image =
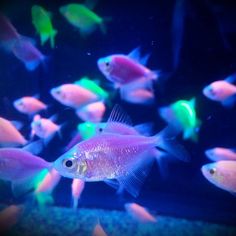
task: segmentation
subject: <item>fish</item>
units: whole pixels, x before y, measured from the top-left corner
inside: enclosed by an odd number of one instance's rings
[[[41,63],[43,63],[46,57],[34,46],[33,41],[33,40],[19,34],[15,28],[10,22],[8,18],[5,16],[0,14],[0,38],[1,44],[6,51],[10,52],[17,58],[24,63],[25,66],[27,70],[32,71],[36,69],[39,65]]]
[[[155,97],[153,88],[153,84],[151,80],[147,80],[144,78],[133,82],[120,86],[120,95],[121,99],[127,102],[135,104],[151,105],[154,103]]]
[[[62,85],[51,89],[50,94],[51,92],[52,97],[62,104],[68,106],[72,108],[77,109],[81,108],[81,107],[97,101],[100,99],[97,95],[90,91],[78,85],[74,84],[64,84]]]
[[[72,193],[72,199],[73,205],[73,209],[77,209],[78,205],[78,200],[79,200],[82,193],[84,189],[85,182],[83,180],[79,179],[73,179],[71,187]]]
[[[143,57],[140,56],[140,49],[136,48],[127,55],[121,54],[114,54],[98,59],[97,64],[98,68],[101,72],[106,78],[108,80],[114,83],[116,88],[118,88],[122,85],[130,83],[141,79],[150,80],[156,80],[158,77],[158,73],[154,71],[152,71],[145,66],[150,55],[146,55]]]
[[[236,152],[234,150],[226,148],[220,147],[214,147],[216,148],[209,149],[205,151],[205,155],[211,160],[215,162],[223,160],[232,160],[236,161]]]
[[[11,229],[19,220],[22,215],[24,210],[24,206],[22,205],[10,205],[6,207],[1,211],[0,212],[0,233],[3,233]]]
[[[59,8],[60,13],[64,16],[69,23],[78,29],[79,29],[81,36],[85,36],[89,35],[95,31],[98,26],[104,34],[106,33],[106,29],[104,21],[104,19],[99,16],[98,15],[83,4],[74,3],[70,3]]]
[[[37,47],[35,47],[31,40],[25,37],[21,37],[17,40],[16,40],[12,47],[12,52],[15,56],[17,58],[24,63],[25,66],[28,71],[33,71],[41,64],[39,63],[44,63],[44,62],[46,58]]]
[[[220,161],[215,162],[208,164],[206,164],[202,166],[201,171],[204,177],[211,183],[217,187],[224,190],[236,195],[236,161],[226,160],[222,160]]]
[[[95,226],[92,233],[92,236],[107,236],[106,232],[105,232],[100,223],[99,221]]]
[[[69,178],[77,178],[87,182],[106,181],[104,182],[110,184],[113,182],[118,183],[121,189],[124,189],[132,195],[132,196],[137,197],[142,183],[147,175],[152,163],[154,159],[153,156],[149,156],[149,150],[151,150],[155,147],[163,149],[168,153],[174,154],[175,157],[185,161],[189,158],[183,150],[183,146],[179,147],[173,140],[173,137],[167,139],[168,133],[171,132],[167,129],[156,135],[148,137],[140,134],[136,135],[125,135],[122,133],[105,132],[107,128],[109,131],[109,124],[113,122],[118,122],[127,124],[128,120],[124,119],[124,115],[120,113],[119,107],[115,106],[108,121],[105,129],[101,133],[79,143],[61,156],[54,162],[54,168],[63,176]]]
[[[42,175],[43,175],[42,179],[39,179],[38,183],[36,184],[34,194],[36,197],[37,201],[39,204],[40,205],[44,205],[47,203],[52,203],[53,201],[53,199],[51,195],[53,191],[58,184],[61,178],[60,174],[53,168],[49,171],[48,169],[45,169],[45,174],[43,171]]]
[[[5,50],[6,51],[11,52],[14,42],[20,38],[20,34],[18,33],[16,29],[11,23],[9,19],[4,15],[0,13],[0,44]]]
[[[28,141],[24,138],[24,137],[16,128],[11,122],[6,119],[5,119],[2,117],[0,117],[0,146],[19,146],[27,144]]]
[[[189,139],[195,142],[199,139],[197,133],[201,125],[201,121],[197,118],[197,114],[195,108],[195,100],[194,98],[190,100],[179,100],[166,107],[161,107],[159,110],[159,114],[162,118],[164,120],[169,124],[171,125],[181,132],[183,132],[183,138],[185,139]]]
[[[53,118],[55,117],[51,118],[47,119],[48,118],[43,118],[39,115],[35,115],[31,124],[31,135],[32,137],[35,135],[39,137],[48,141],[52,138],[53,138],[56,133],[59,133],[62,127],[63,126],[58,125],[53,122]]]
[[[106,108],[104,102],[99,101],[97,102],[91,103],[82,107],[81,108],[76,110],[76,113],[79,118],[84,121],[97,123],[101,121],[106,110]]]
[[[127,212],[135,219],[139,222],[142,223],[146,223],[150,222],[155,223],[157,222],[157,219],[152,215],[148,212],[148,210],[141,206],[136,203],[126,203],[124,206]]]
[[[21,98],[20,98],[14,101],[13,104],[16,109],[20,112],[24,114],[31,115],[32,115],[41,111],[47,109],[47,105],[41,101],[34,97],[26,96]]]
[[[0,148],[0,179],[11,182],[12,189],[13,193],[16,197],[26,194],[34,189],[37,182],[37,180],[40,175],[40,173],[46,169],[50,169],[52,165],[51,163],[46,161],[40,157],[33,154],[30,152],[37,152],[42,150],[42,144],[36,141],[36,142],[30,144],[23,149],[19,148]]]
[[[33,24],[38,34],[40,35],[41,45],[44,45],[50,38],[50,44],[51,48],[54,48],[55,46],[55,37],[57,33],[57,30],[54,29],[52,23],[51,18],[51,14],[41,6],[37,5],[33,5],[31,9],[32,21]]]
[[[225,107],[231,107],[235,104],[236,98],[236,86],[233,84],[236,80],[236,74],[234,74],[229,76],[224,80],[220,80],[216,81],[205,87],[204,86],[203,93],[204,95],[211,100],[219,102]]]

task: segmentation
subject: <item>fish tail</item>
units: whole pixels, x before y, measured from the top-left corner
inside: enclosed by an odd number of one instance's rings
[[[50,44],[51,48],[54,48],[55,46],[55,36],[57,35],[58,31],[54,29],[53,29],[50,35]]]
[[[154,140],[155,146],[159,149],[164,151],[171,156],[172,156],[182,161],[186,161],[185,162],[189,161],[190,158],[188,153],[185,148],[176,141],[175,138],[178,133],[173,127],[169,126],[166,127],[166,128],[159,133],[154,136]]]

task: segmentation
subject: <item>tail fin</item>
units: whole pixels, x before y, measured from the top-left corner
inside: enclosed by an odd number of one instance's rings
[[[50,44],[51,48],[54,48],[55,46],[55,36],[57,35],[58,31],[54,29],[53,30],[50,35]]]
[[[166,128],[159,133],[154,136],[156,140],[156,147],[162,149],[166,152],[170,154],[172,156],[180,160],[187,162],[190,160],[190,157],[188,153],[184,147],[178,143],[175,139],[176,134],[176,130],[170,126],[167,126]]]

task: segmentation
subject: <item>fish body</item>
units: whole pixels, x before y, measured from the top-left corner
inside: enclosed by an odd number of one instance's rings
[[[12,47],[12,52],[19,60],[23,62],[27,70],[32,71],[36,69],[39,65],[41,63],[44,61],[45,57],[33,44],[29,39],[23,37],[15,41],[14,45]]]
[[[0,118],[0,145],[4,145],[3,146],[7,145],[11,146],[24,145],[28,142],[27,141],[22,135],[15,127],[11,122],[1,117]]]
[[[6,232],[6,231],[11,229],[11,227],[12,227],[17,223],[21,216],[23,212],[24,208],[22,205],[11,205],[5,208],[1,211],[0,212],[0,233]]]
[[[138,55],[140,54],[139,49],[134,49],[131,53],[127,55],[119,54],[115,54],[102,58],[99,59],[97,63],[99,69],[108,80],[114,83],[115,83],[116,87],[120,87],[122,85],[130,83],[140,79],[151,80],[155,79],[158,77],[156,73],[147,68],[145,65],[147,59],[145,57],[145,60]]]
[[[216,186],[235,195],[236,193],[236,161],[235,161],[224,160],[220,161],[204,165],[201,169],[202,173],[207,180]]]
[[[233,150],[227,148],[217,147],[215,148],[209,149],[205,151],[205,155],[211,160],[217,162],[215,161],[228,160],[232,160],[236,161],[236,152]]]
[[[32,97],[26,97],[28,96],[15,100],[13,104],[16,109],[20,112],[28,115],[32,115],[41,111],[47,108],[47,105],[42,102],[36,98]]]
[[[7,17],[1,14],[0,15],[0,43],[6,51],[11,51],[12,47],[16,40],[20,38],[20,36],[16,29],[11,23]]]
[[[236,75],[234,74],[230,76],[229,76],[224,80],[219,80],[214,82],[207,86],[203,89],[203,94],[208,98],[211,100],[215,101],[220,102],[223,106],[230,107],[235,103],[236,95],[236,87],[233,83],[236,79]]]
[[[68,22],[80,30],[81,34],[86,36],[87,35],[91,33],[98,27],[100,27],[103,33],[104,32],[105,34],[105,30],[104,23],[103,19],[84,5],[83,4],[71,3],[73,4],[68,4],[64,6],[61,6],[59,10],[62,15],[66,18]]]
[[[57,32],[53,27],[50,15],[51,14],[42,7],[38,5],[34,5],[31,9],[32,18],[32,22],[38,34],[40,35],[41,45],[44,45],[46,41],[50,39],[50,44],[53,49],[55,46],[55,36],[57,33]]]
[[[90,91],[78,85],[72,84],[65,84],[58,87],[51,89],[50,93],[55,99],[64,105],[77,109],[90,103],[95,102],[99,100],[99,98],[97,95]]]
[[[126,211],[130,214],[133,218],[142,223],[146,223],[150,222],[154,223],[157,222],[156,218],[148,212],[148,210],[141,206],[135,203],[126,203],[125,206]]]
[[[76,113],[78,117],[84,121],[97,123],[101,121],[105,112],[106,108],[103,102],[98,101],[98,102],[87,104],[89,105],[84,106],[79,109],[76,110]]]
[[[180,130],[183,131],[183,138],[186,139],[192,139],[193,141],[197,141],[197,135],[198,127],[199,129],[201,123],[197,116],[195,108],[195,99],[193,99],[189,101],[185,100],[180,100],[174,103],[167,107],[160,108],[159,111],[160,116],[168,123],[174,126],[175,126],[175,128]]]
[[[38,115],[37,114],[34,118],[34,119],[31,124],[32,131],[31,133],[36,135],[41,138],[46,139],[53,135],[60,130],[60,126],[56,124],[51,120],[50,119],[42,118]]]

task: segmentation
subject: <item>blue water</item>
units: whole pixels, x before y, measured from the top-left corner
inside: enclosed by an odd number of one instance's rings
[[[107,25],[107,32],[105,36],[98,30],[86,38],[82,38],[77,30],[72,26],[60,15],[58,8],[69,1],[14,1],[1,1],[2,12],[7,15],[20,34],[26,35],[35,39],[38,47],[47,57],[45,66],[41,66],[32,72],[27,71],[22,63],[12,55],[0,50],[0,115],[10,120],[19,120],[25,123],[23,133],[27,136],[30,130],[28,117],[16,111],[11,103],[16,99],[26,95],[40,95],[40,99],[51,106],[48,110],[40,113],[44,116],[49,117],[54,114],[58,115],[57,123],[61,124],[67,122],[66,129],[62,131],[63,140],[56,136],[48,147],[41,154],[47,161],[53,161],[62,154],[63,148],[70,140],[72,133],[80,121],[75,115],[73,110],[61,105],[50,96],[49,89],[65,83],[71,83],[85,75],[94,78],[99,78],[106,89],[112,88],[98,69],[96,63],[98,58],[117,53],[127,54],[139,45],[144,53],[152,53],[147,66],[152,69],[161,71],[161,78],[155,85],[156,100],[154,105],[146,107],[139,105],[129,104],[121,100],[118,95],[112,100],[112,104],[120,104],[128,113],[135,124],[146,122],[153,122],[155,133],[164,128],[166,124],[159,116],[157,112],[158,107],[167,105],[179,99],[190,99],[196,96],[196,108],[199,118],[203,121],[199,134],[199,141],[195,143],[179,139],[189,152],[191,159],[190,163],[176,162],[169,163],[167,177],[163,179],[160,174],[157,165],[153,165],[137,199],[133,199],[130,195],[117,196],[113,189],[101,182],[87,183],[78,206],[82,207],[123,210],[123,203],[130,201],[134,201],[164,215],[180,217],[233,225],[236,221],[236,198],[227,192],[219,189],[208,182],[202,175],[200,169],[202,165],[209,162],[204,155],[205,150],[216,146],[231,147],[236,147],[236,117],[235,106],[231,109],[226,109],[219,104],[209,100],[201,94],[203,87],[216,80],[222,79],[236,71],[236,28],[231,22],[235,20],[235,4],[201,0],[179,1],[143,1],[133,3],[125,1],[111,1],[99,0],[94,11],[101,16],[111,18]],[[42,48],[31,21],[30,9],[33,4],[39,4],[53,13],[53,24],[58,31],[55,49],[51,49],[48,43]],[[56,206],[71,207],[71,193],[70,188],[71,180],[63,178],[53,193]],[[172,23],[174,7],[177,2],[184,5],[184,25],[180,42],[176,39],[180,34],[173,34]],[[9,186],[4,185],[0,198],[3,203],[21,202],[13,197]],[[112,107],[108,107],[104,121],[109,115]],[[181,50],[172,50],[172,45],[177,45]],[[173,64],[175,54],[177,65]]]

